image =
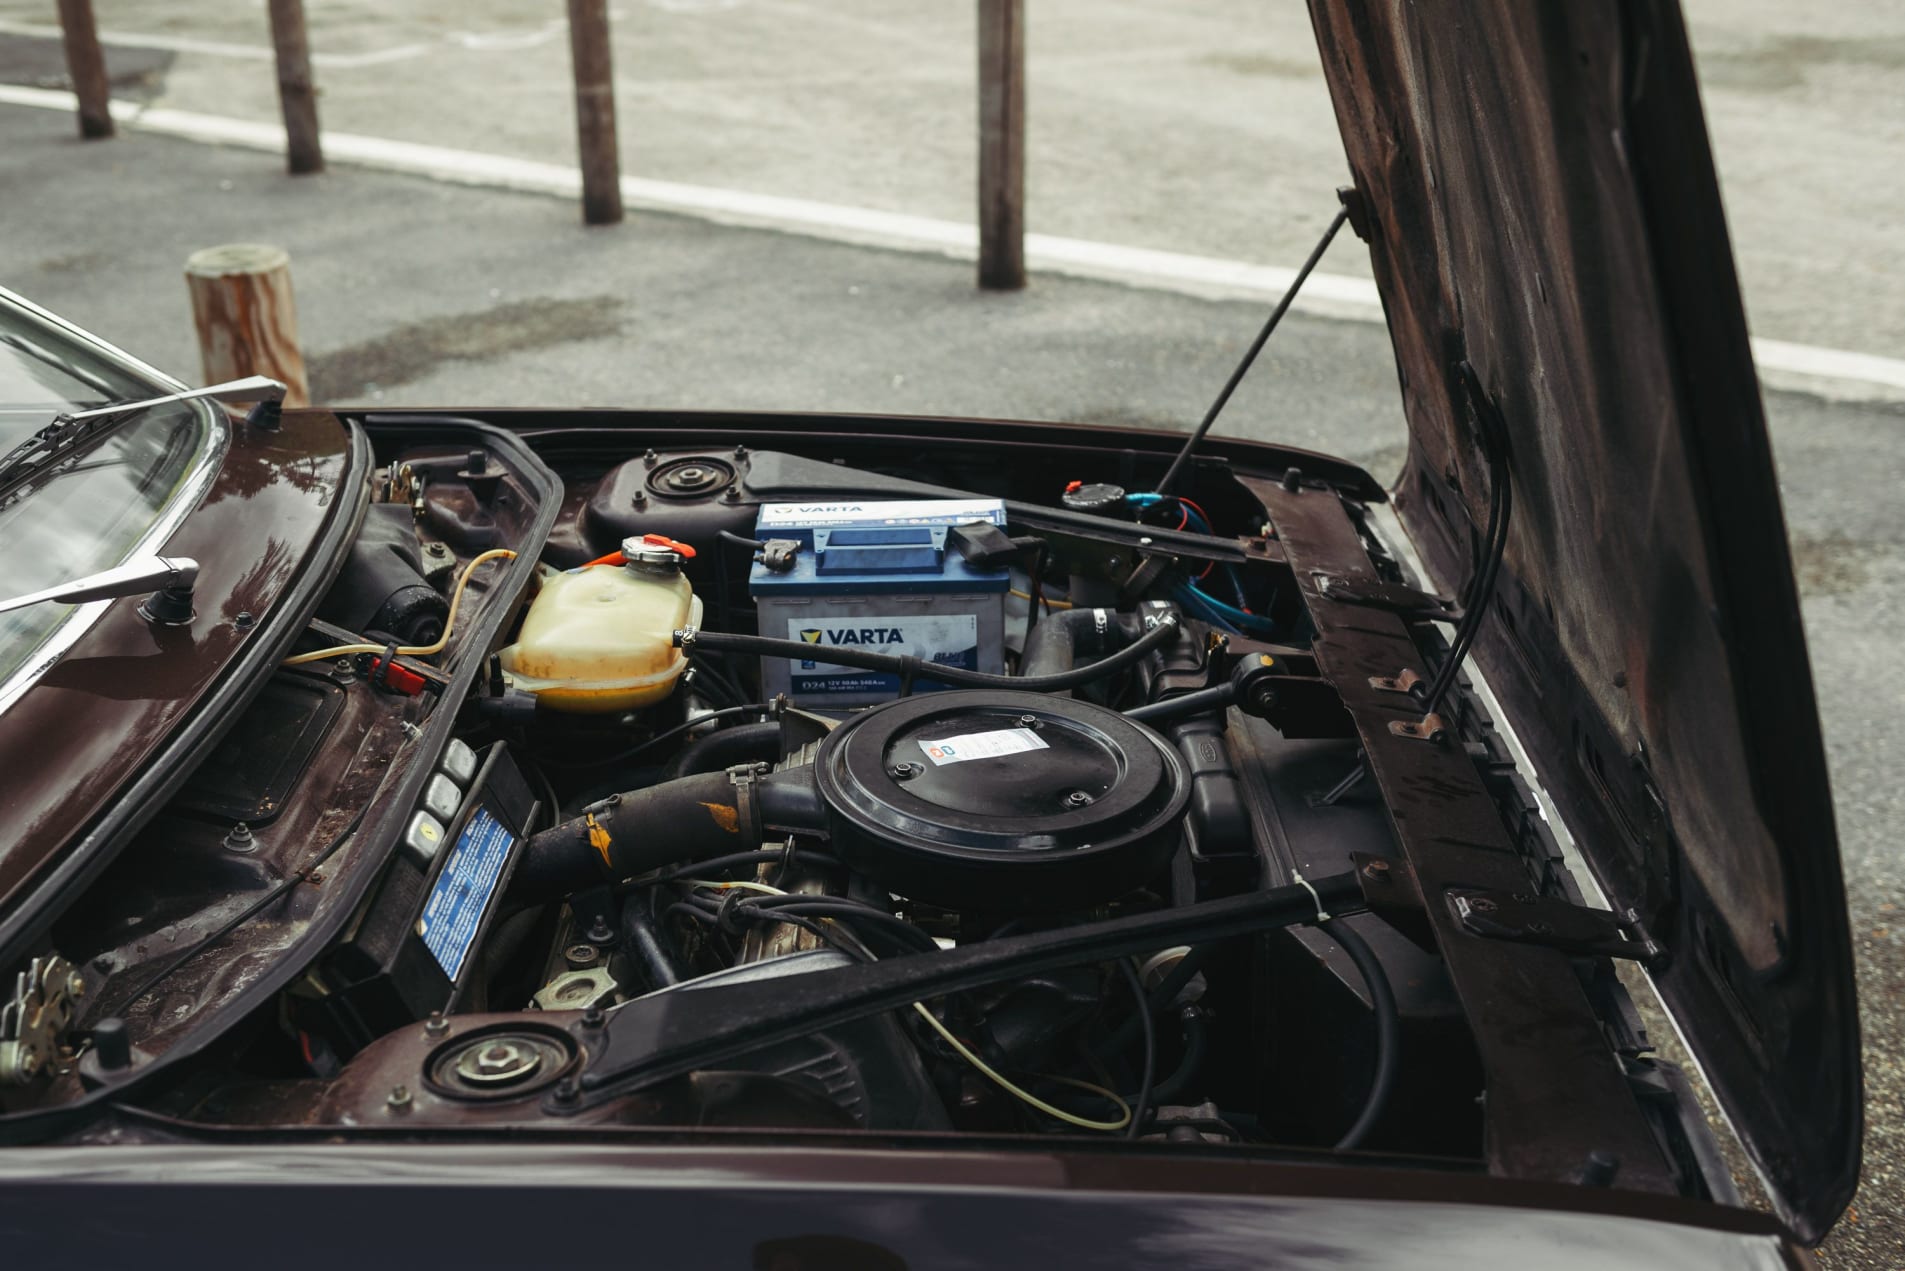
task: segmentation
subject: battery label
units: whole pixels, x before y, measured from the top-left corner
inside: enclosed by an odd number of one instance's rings
[[[904,525],[950,526],[979,520],[1000,526],[1006,522],[1003,502],[989,499],[940,500],[857,501],[769,504],[761,506],[756,531],[843,527],[880,527]]]
[[[978,622],[974,614],[918,614],[892,617],[788,618],[788,638],[819,648],[847,647],[897,656],[913,656],[932,664],[974,670],[978,669]],[[794,662],[790,685],[795,694],[898,692],[899,674],[830,665],[818,657]],[[920,679],[930,679],[930,666],[921,672]]]
[[[937,766],[977,759],[1010,755],[1048,748],[1048,743],[1031,729],[1015,728],[961,735],[942,739],[920,740],[919,744],[931,761]]]
[[[456,980],[479,930],[485,912],[516,838],[486,807],[479,807],[466,825],[434,885],[415,929],[451,981]]]

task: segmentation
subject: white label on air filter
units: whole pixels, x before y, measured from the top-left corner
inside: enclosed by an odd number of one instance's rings
[[[918,743],[936,766],[977,759],[1010,755],[1048,748],[1048,744],[1034,731],[1022,728],[1014,728],[929,740],[922,739]]]

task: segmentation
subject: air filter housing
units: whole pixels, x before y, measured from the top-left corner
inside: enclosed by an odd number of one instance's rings
[[[1174,747],[1150,730],[1110,710],[1079,700],[1011,690],[970,690],[899,700],[859,714],[827,735],[815,755],[815,777],[837,853],[896,894],[952,908],[998,913],[1074,910],[1111,900],[1155,877],[1177,848],[1189,791],[1187,769]]]

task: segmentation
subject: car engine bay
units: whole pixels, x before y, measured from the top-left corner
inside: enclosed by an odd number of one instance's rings
[[[56,923],[13,1000],[40,1057],[0,1085],[9,1117],[109,1097],[125,1123],[170,1133],[519,1130],[971,1137],[1090,1135],[1219,1150],[1371,1151],[1469,1170],[1504,1158],[1488,1124],[1490,1047],[1421,916],[1391,808],[1340,687],[1316,660],[1319,596],[1397,616],[1440,659],[1459,607],[1415,589],[1368,522],[1381,490],[1345,471],[1254,473],[1202,458],[1176,495],[1147,490],[1151,456],[1090,445],[936,447],[792,432],[765,448],[654,437],[632,451],[621,433],[515,418],[536,454],[494,428],[449,415],[364,417],[378,466],[356,547],[297,647],[198,771]],[[1524,898],[1580,903],[1532,795],[1485,711],[1451,672],[1448,686],[1387,685],[1415,745],[1463,764],[1513,847]],[[1673,1189],[1711,1196],[1729,1187],[1672,1067],[1655,1061],[1606,958],[1556,959],[1594,1012]],[[1306,498],[1340,519],[1361,558],[1353,579],[1298,574],[1267,503]],[[1574,1157],[1586,1182],[1615,1170],[1587,1154]]]

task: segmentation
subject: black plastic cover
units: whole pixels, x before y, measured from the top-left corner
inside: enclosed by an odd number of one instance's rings
[[[956,908],[1004,913],[1077,908],[1107,901],[1153,878],[1177,848],[1191,783],[1178,752],[1150,729],[1088,702],[1014,690],[975,690],[895,701],[863,713],[827,735],[816,756],[815,773],[836,847],[847,860],[899,894]]]

